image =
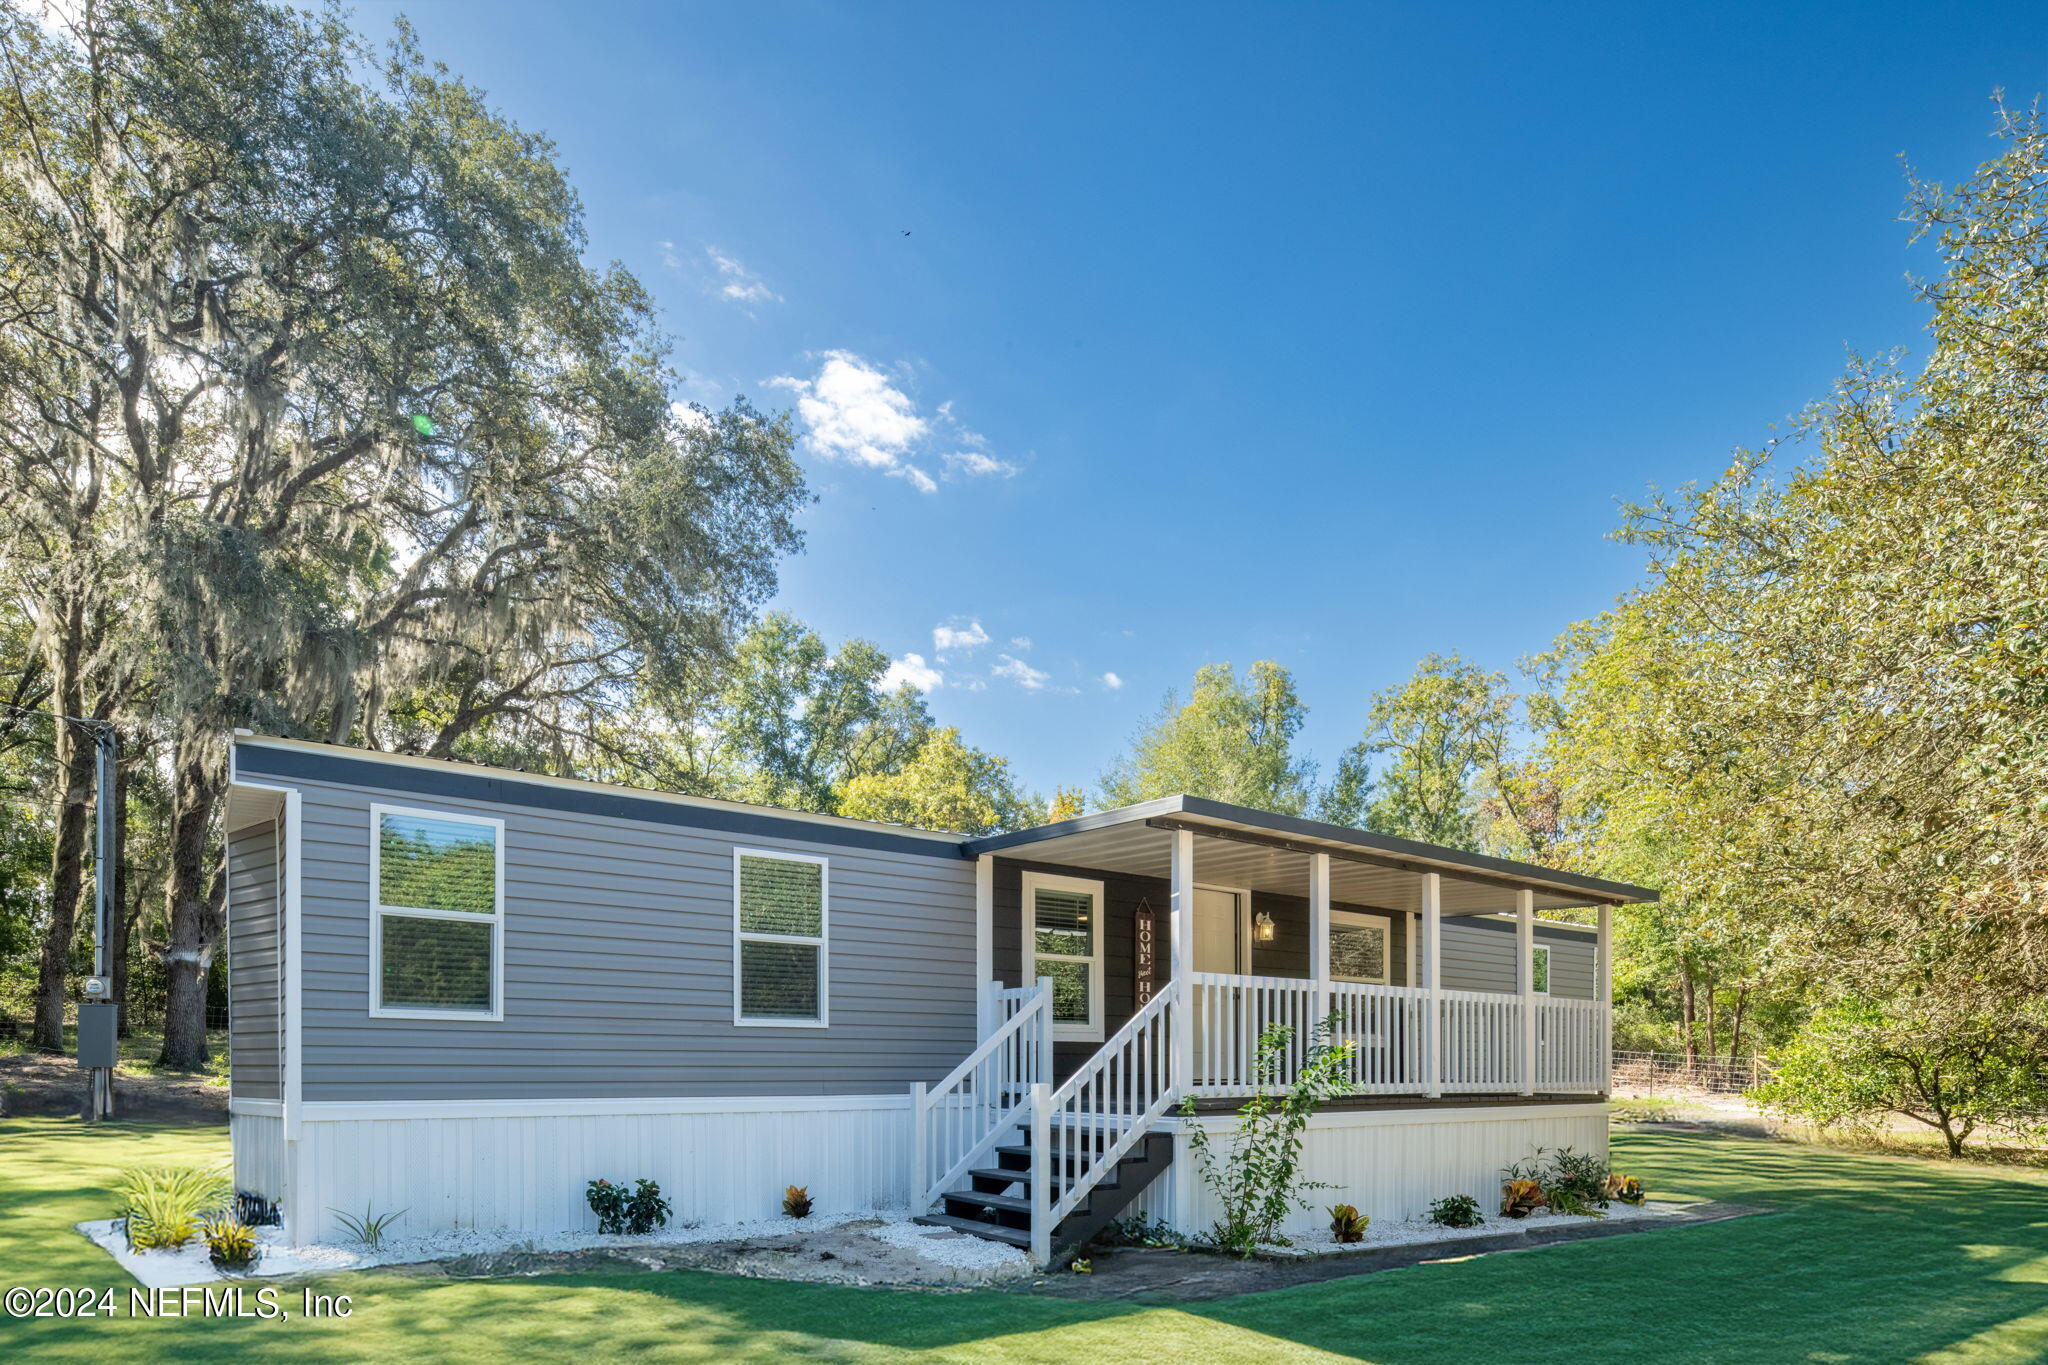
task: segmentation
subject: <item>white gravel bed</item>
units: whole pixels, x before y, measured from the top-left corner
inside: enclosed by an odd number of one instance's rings
[[[147,1288],[173,1288],[227,1279],[322,1274],[518,1251],[541,1253],[629,1247],[710,1244],[818,1234],[854,1223],[873,1222],[877,1225],[854,1232],[929,1264],[937,1281],[1005,1278],[1029,1271],[1029,1260],[1018,1248],[910,1222],[902,1210],[866,1210],[814,1215],[803,1220],[782,1216],[744,1222],[669,1226],[647,1236],[568,1232],[540,1235],[466,1228],[410,1237],[387,1236],[375,1252],[358,1245],[314,1244],[292,1247],[280,1227],[257,1228],[260,1260],[247,1275],[222,1272],[211,1265],[204,1243],[196,1239],[182,1249],[129,1251],[118,1219],[78,1224],[77,1229]]]
[[[1359,1243],[1338,1244],[1325,1233],[1285,1247],[1260,1247],[1260,1254],[1283,1259],[1353,1254],[1479,1239],[1506,1233],[1527,1232],[1590,1224],[1630,1224],[1655,1222],[1684,1212],[1687,1206],[1647,1200],[1642,1206],[1613,1205],[1607,1213],[1599,1216],[1569,1215],[1541,1212],[1520,1219],[1492,1216],[1473,1228],[1448,1228],[1420,1218],[1401,1220],[1374,1220]]]

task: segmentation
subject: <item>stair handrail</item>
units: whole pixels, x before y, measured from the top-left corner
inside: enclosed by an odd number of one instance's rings
[[[1050,1082],[1052,1070],[1051,1045],[1052,980],[1041,976],[1030,993],[1016,1013],[996,1027],[954,1070],[934,1086],[912,1084],[913,1136],[912,1211],[921,1212],[994,1147],[1002,1134],[1022,1121],[1034,1083]],[[932,1113],[943,1108],[952,1118],[944,1121],[967,1125],[951,1134],[964,1148],[943,1173],[931,1175]]]
[[[1182,981],[1170,980],[1058,1088],[1035,1087],[1032,1093],[1032,1151],[1031,1184],[1033,1260],[1042,1267],[1049,1260],[1051,1232],[1176,1103],[1182,1088],[1172,1066],[1172,1013],[1183,1001]],[[1062,1170],[1067,1174],[1067,1184],[1057,1200],[1051,1197],[1052,1173]],[[1112,1123],[1122,1124],[1112,1139]]]

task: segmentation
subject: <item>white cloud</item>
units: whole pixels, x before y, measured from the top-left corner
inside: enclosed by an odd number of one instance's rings
[[[1100,680],[1103,686],[1111,691],[1120,690],[1124,685],[1124,680],[1114,671],[1102,673]]]
[[[817,375],[810,381],[782,375],[767,382],[797,394],[797,413],[809,429],[805,445],[825,459],[843,461],[907,479],[922,492],[936,491],[935,481],[909,459],[930,433],[929,422],[918,413],[915,402],[878,369],[848,351],[828,351]]]
[[[937,492],[938,483],[926,466],[935,458],[944,468],[944,478],[1014,476],[1020,467],[988,452],[985,438],[959,424],[948,401],[928,415],[889,373],[850,351],[825,351],[817,374],[809,379],[783,375],[765,382],[797,394],[799,418],[807,425],[806,447],[819,456],[877,470],[905,480],[923,493]]]
[[[1021,651],[1027,651],[1032,648],[1033,643],[1030,637],[1021,635],[1011,637],[1010,642],[1011,646]]]
[[[679,422],[688,427],[705,428],[711,426],[711,420],[705,413],[686,402],[677,401],[670,404],[671,415]]]
[[[910,652],[890,664],[881,677],[880,684],[884,690],[892,691],[906,682],[920,692],[929,692],[942,685],[944,680],[941,671],[929,665],[921,654]]]
[[[1035,691],[1044,689],[1050,680],[1050,674],[1032,667],[1023,661],[1004,653],[992,671],[993,675],[1012,679],[1020,686],[1027,690]]]
[[[956,617],[953,623],[939,625],[933,629],[934,648],[942,655],[949,651],[970,651],[990,641],[990,637],[978,619],[970,619],[964,627],[958,625]]]
[[[744,305],[760,304],[783,301],[781,296],[768,287],[762,279],[735,258],[714,246],[706,246],[706,254],[717,272],[716,291],[720,297]]]

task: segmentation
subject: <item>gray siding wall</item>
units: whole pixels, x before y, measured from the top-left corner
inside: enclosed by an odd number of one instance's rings
[[[229,935],[230,1086],[232,1098],[281,1099],[280,940],[281,927],[278,878],[278,834],[274,821],[236,831],[226,840]]]
[[[1442,983],[1445,989],[1506,992],[1518,991],[1515,958],[1515,927],[1512,921],[1462,917],[1442,921],[1443,962]],[[1595,946],[1591,935],[1537,926],[1536,943],[1551,947],[1551,995],[1562,998],[1593,999],[1596,970]]]
[[[309,1101],[885,1093],[941,1078],[975,1046],[973,863],[963,859],[861,849],[781,837],[749,836],[514,804],[521,784],[505,781],[507,800],[481,801],[298,778],[304,797],[304,1098]],[[503,1022],[369,1018],[370,807],[373,803],[492,816],[504,820],[505,926]],[[733,1024],[733,848],[797,851],[829,858],[828,1028],[739,1027]]]

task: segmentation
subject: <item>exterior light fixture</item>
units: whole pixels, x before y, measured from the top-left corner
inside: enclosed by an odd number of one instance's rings
[[[1258,942],[1273,942],[1276,936],[1276,924],[1270,912],[1260,911],[1254,918],[1254,939]]]

